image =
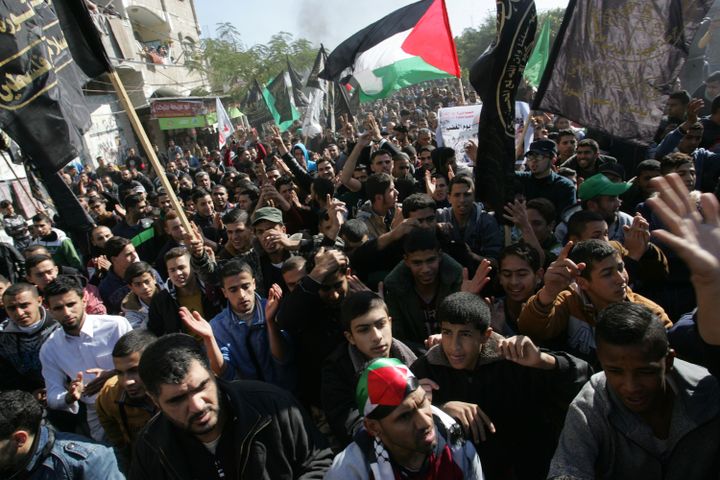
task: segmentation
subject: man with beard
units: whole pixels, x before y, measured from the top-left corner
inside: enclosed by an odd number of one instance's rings
[[[132,329],[129,323],[124,317],[107,315],[86,315],[82,287],[71,278],[59,277],[45,288],[44,293],[49,306],[50,313],[62,328],[55,330],[41,348],[40,353],[42,372],[47,390],[47,402],[49,408],[77,413],[79,409],[78,401],[82,401],[87,407],[87,422],[93,439],[100,441],[105,437],[95,409],[96,395],[109,377],[113,374],[114,367],[110,356],[113,346],[120,337]],[[86,384],[85,380],[89,376],[96,377]],[[68,384],[67,378],[72,379]]]
[[[101,424],[106,434],[106,439],[120,454],[127,463],[130,459],[131,448],[140,431],[155,413],[156,408],[149,397],[139,376],[138,367],[142,353],[156,338],[153,334],[144,329],[139,329],[127,333],[120,338],[113,348],[112,353],[112,359],[115,369],[116,375],[108,379],[98,396],[96,402],[97,413]]]
[[[417,478],[456,480],[460,479],[479,480],[484,478],[479,458],[472,443],[465,440],[460,426],[451,417],[432,405],[429,396],[409,369],[398,360],[391,358],[379,358],[370,363],[365,369],[358,383],[356,393],[357,407],[364,417],[364,428],[355,435],[355,441],[335,458],[325,480]]]
[[[332,452],[289,393],[266,383],[247,381],[229,383],[215,377],[199,344],[188,335],[174,334],[159,339],[145,350],[140,361],[139,374],[148,392],[162,413],[154,417],[138,438],[129,478],[133,480],[145,479],[166,480],[181,478],[225,478],[229,479],[252,478],[322,478],[330,465]]]

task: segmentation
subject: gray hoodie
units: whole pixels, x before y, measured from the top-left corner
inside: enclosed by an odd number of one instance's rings
[[[720,388],[717,381],[705,368],[676,359],[672,369],[667,374],[668,384],[676,393],[668,439],[658,439],[647,424],[626,408],[615,394],[608,389],[604,372],[596,373],[579,393],[570,406],[558,446],[552,461],[548,478],[577,479],[590,479],[681,480],[718,478],[718,462],[720,456]]]

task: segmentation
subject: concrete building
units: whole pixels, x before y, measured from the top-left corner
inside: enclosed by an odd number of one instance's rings
[[[95,0],[99,10],[93,17],[111,61],[124,85],[150,139],[164,148],[165,137],[156,120],[150,117],[150,102],[155,98],[164,97],[183,98],[208,90],[208,82],[201,73],[189,70],[185,65],[186,60],[200,43],[200,30],[193,0]],[[127,117],[108,80],[102,77],[86,85],[86,97],[92,111],[93,126],[85,135],[86,148],[81,161],[94,163],[95,158],[99,155],[112,162],[121,162],[128,147],[139,147]]]

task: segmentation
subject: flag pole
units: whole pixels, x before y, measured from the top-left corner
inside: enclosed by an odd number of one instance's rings
[[[466,103],[464,90],[461,76],[459,77],[458,78],[458,83],[460,92],[460,96],[461,104],[464,105]]]
[[[183,208],[166,176],[163,168],[160,163],[147,135],[128,96],[123,84],[116,71],[112,70],[108,74],[115,90],[123,107],[127,114],[134,131],[138,138],[155,172],[167,194],[172,206],[175,210],[183,226],[188,234],[192,234],[193,230]]]

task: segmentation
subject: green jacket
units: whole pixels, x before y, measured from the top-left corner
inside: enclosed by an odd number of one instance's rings
[[[428,332],[425,322],[424,314],[419,305],[419,299],[414,287],[413,277],[409,268],[401,261],[390,273],[385,280],[384,286],[385,298],[392,321],[393,337],[398,339],[414,349],[423,349],[424,340],[431,334],[439,333],[439,331]],[[447,296],[460,290],[462,283],[462,273],[463,267],[449,255],[441,253],[441,262],[438,274],[440,278],[434,304],[436,309]]]

